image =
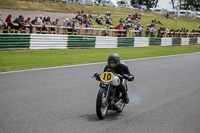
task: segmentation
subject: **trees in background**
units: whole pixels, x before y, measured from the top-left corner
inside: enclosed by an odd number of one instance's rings
[[[178,8],[181,10],[193,10],[200,11],[200,0],[170,0],[170,4],[171,4],[173,9]],[[148,9],[151,8],[156,7],[159,0],[131,0],[131,4],[133,4],[146,5]]]
[[[158,0],[132,0],[131,3],[134,4],[144,5],[147,6],[147,9],[152,8],[157,6]]]
[[[200,0],[171,0],[170,3],[172,5],[173,9],[178,8],[181,10],[193,10],[200,11]]]

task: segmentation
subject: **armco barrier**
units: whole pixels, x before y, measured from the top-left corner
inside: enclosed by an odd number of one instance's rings
[[[197,38],[196,37],[194,38],[190,38],[189,44],[196,44],[197,42]]]
[[[70,48],[93,48],[95,47],[96,37],[97,36],[80,36],[76,35],[72,36],[74,35],[69,35],[68,38],[68,42],[67,47]]]
[[[150,37],[149,40],[149,45],[151,46],[155,45],[160,46],[161,44],[161,38],[154,38]]]
[[[118,44],[117,42],[118,46],[119,47],[133,47],[134,45],[134,38],[132,37],[118,37]]]
[[[0,50],[9,49],[56,49],[77,48],[107,48],[128,47],[141,47],[154,45],[163,46],[183,45],[196,44],[200,44],[200,37],[196,38],[160,38],[138,37],[119,37],[91,36],[66,35],[50,34],[13,34],[3,33],[1,34],[0,35]]]
[[[149,46],[149,37],[135,37],[134,42],[134,47],[142,47]]]
[[[117,37],[108,37],[96,36],[96,43],[95,48],[117,48],[117,44],[118,42]]]
[[[190,38],[181,38],[181,45],[189,45]]]
[[[197,40],[197,44],[200,44],[200,37],[198,37]]]
[[[30,46],[30,35],[28,34],[13,34],[4,33],[0,34],[0,49],[28,49]]]
[[[172,38],[162,38],[161,41],[161,46],[171,46],[172,44]]]
[[[30,49],[66,49],[67,47],[68,36],[66,35],[50,34],[43,34],[45,35],[37,34],[31,34],[30,45]]]
[[[181,45],[181,38],[172,38],[172,43],[173,47],[175,45]]]

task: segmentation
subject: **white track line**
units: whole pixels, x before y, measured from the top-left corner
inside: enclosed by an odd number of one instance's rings
[[[95,63],[81,64],[73,65],[61,66],[55,67],[39,68],[34,69],[22,70],[14,71],[4,72],[0,72],[0,75],[5,74],[17,73],[22,72],[36,71],[43,70],[57,69],[62,68],[68,68],[75,67],[86,66],[95,65],[104,64],[107,62],[98,62],[100,63]],[[176,55],[169,55],[165,56],[153,57],[141,58],[135,59],[121,60],[123,61],[127,61],[125,62],[132,61],[145,60],[152,59],[156,59],[163,58],[172,57],[183,56],[187,55],[200,54],[200,52],[196,52],[196,53],[180,54]]]

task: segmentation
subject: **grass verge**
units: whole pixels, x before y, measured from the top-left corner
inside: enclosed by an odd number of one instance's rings
[[[98,62],[104,62],[106,61],[108,56],[112,53],[118,53],[121,57],[122,60],[127,59],[131,59],[149,57],[154,57],[158,56],[171,55],[189,53],[200,52],[200,45],[190,45],[186,46],[181,46],[163,47],[159,46],[143,47],[133,47],[125,48],[103,49],[76,49],[54,50],[22,50],[4,51],[0,51],[0,72],[3,72],[15,70],[21,70],[35,68],[51,67],[56,66],[70,65],[77,64],[91,63]]]

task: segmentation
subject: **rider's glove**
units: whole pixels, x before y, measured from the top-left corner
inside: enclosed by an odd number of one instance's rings
[[[125,74],[124,73],[123,78],[129,81],[133,81],[134,80],[134,76],[132,75],[128,76],[130,75]]]
[[[100,81],[100,74],[96,73],[95,73],[93,77],[97,78],[95,79],[99,81]]]

